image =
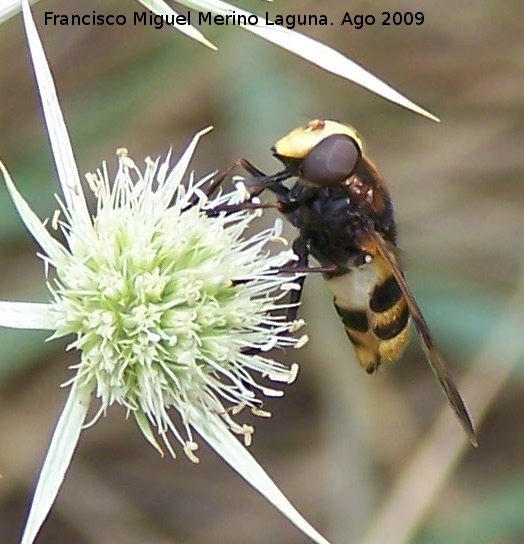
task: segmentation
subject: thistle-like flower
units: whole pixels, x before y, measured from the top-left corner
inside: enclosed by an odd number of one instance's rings
[[[285,292],[294,287],[293,276],[279,274],[278,267],[290,259],[291,251],[269,252],[268,243],[281,241],[278,224],[249,238],[244,233],[260,210],[208,213],[211,209],[237,203],[243,196],[241,189],[209,200],[205,193],[206,180],[183,182],[187,167],[201,133],[197,134],[173,168],[169,159],[147,162],[142,172],[124,150],[120,150],[117,175],[111,180],[106,167],[87,177],[87,185],[96,198],[95,213],[89,213],[52,79],[28,6],[23,9],[28,40],[62,192],[58,211],[48,226],[38,218],[16,188],[4,166],[0,164],[8,191],[25,225],[41,247],[50,297],[49,304],[0,302],[0,326],[50,330],[52,338],[73,337],[68,347],[78,353],[68,400],[54,432],[37,486],[21,543],[28,544],[34,540],[55,499],[73,455],[92,399],[98,396],[101,404],[94,421],[113,403],[121,404],[132,414],[148,441],[161,451],[167,449],[174,457],[178,441],[189,458],[197,462],[195,431],[237,471],[314,541],[325,544],[326,540],[301,517],[235,435],[240,435],[248,446],[254,429],[233,420],[239,409],[250,406],[255,414],[267,415],[261,408],[261,396],[280,396],[283,392],[270,386],[270,381],[290,383],[296,375],[296,367],[287,368],[267,355],[272,348],[298,347],[304,340],[293,335],[298,323],[289,323],[277,312],[285,307]],[[58,242],[52,231],[61,230],[65,243]]]
[[[75,210],[60,202],[62,219],[57,212],[50,226],[61,229],[67,244],[61,245],[31,210],[2,166],[7,188],[23,221],[42,249],[52,302],[39,305],[2,303],[2,325],[21,325],[25,319],[31,326],[54,331],[51,338],[75,335],[68,348],[77,350],[79,357],[74,376],[68,383],[71,389],[68,405],[57,428],[43,473],[47,478],[61,468],[56,459],[73,450],[92,396],[99,397],[101,404],[95,419],[114,403],[122,404],[134,417],[147,439],[161,452],[163,445],[175,457],[170,437],[175,437],[191,460],[198,463],[193,428],[212,443],[231,432],[242,436],[246,445],[250,444],[253,427],[236,423],[232,417],[241,407],[251,407],[254,413],[263,414],[260,395],[281,396],[282,391],[256,382],[256,373],[278,382],[290,383],[296,377],[296,367],[287,368],[266,355],[273,348],[295,346],[304,339],[288,334],[296,325],[279,317],[280,300],[294,284],[285,276],[278,274],[278,267],[290,260],[291,252],[268,253],[268,243],[279,239],[279,223],[247,239],[243,233],[258,213],[252,210],[209,215],[206,210],[238,202],[240,193],[228,193],[209,202],[200,188],[208,179],[182,184],[187,162],[200,135],[196,136],[179,163],[171,170],[168,161],[149,161],[142,174],[125,150],[119,150],[119,169],[113,182],[105,168],[86,177],[97,201],[96,212],[89,222],[78,221]],[[175,420],[172,408],[180,415]]]
[[[74,334],[75,338],[67,347],[79,351],[79,363],[72,368],[77,372],[68,384],[74,390],[87,389],[102,400],[98,416],[114,403],[122,404],[135,418],[148,440],[161,451],[154,430],[170,453],[176,456],[168,436],[175,436],[192,460],[197,462],[191,428],[196,420],[202,423],[210,413],[249,443],[252,428],[235,424],[229,409],[247,406],[255,409],[262,403],[256,393],[280,397],[281,392],[258,384],[253,377],[253,371],[279,382],[291,382],[296,374],[295,368],[288,369],[265,355],[270,348],[293,346],[299,341],[287,334],[294,325],[275,313],[279,308],[278,299],[294,284],[276,271],[293,255],[286,251],[273,255],[267,253],[268,242],[278,238],[278,227],[265,230],[248,239],[242,236],[255,215],[251,210],[210,217],[203,208],[237,202],[237,194],[227,194],[208,202],[200,188],[207,180],[185,186],[181,183],[185,170],[177,167],[170,171],[168,161],[149,162],[143,175],[124,150],[119,150],[119,171],[112,183],[106,169],[86,176],[97,201],[97,212],[89,224],[73,220],[74,211],[61,202],[62,220],[56,215],[52,224],[61,229],[67,242],[65,246],[58,243],[33,214],[5,171],[7,186],[21,216],[44,252],[45,268],[57,271],[48,282],[53,301],[42,310],[41,318],[47,315],[47,328],[54,331],[52,339]],[[168,410],[173,406],[182,417],[181,428],[174,423]]]

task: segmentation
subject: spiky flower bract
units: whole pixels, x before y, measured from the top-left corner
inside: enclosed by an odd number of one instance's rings
[[[20,216],[42,250],[50,296],[50,303],[0,302],[0,326],[53,331],[51,337],[73,338],[68,347],[79,355],[69,383],[69,395],[50,442],[21,540],[22,544],[32,544],[53,505],[75,451],[93,396],[102,401],[93,422],[113,403],[119,403],[132,413],[145,436],[156,448],[176,452],[170,440],[174,436],[191,459],[197,462],[195,430],[225,461],[317,544],[328,543],[298,512],[233,433],[240,434],[248,445],[253,428],[235,423],[234,416],[247,405],[258,415],[267,415],[260,407],[262,396],[283,394],[271,386],[271,381],[290,382],[296,374],[296,367],[287,368],[267,355],[272,348],[298,347],[302,340],[289,335],[298,325],[289,323],[277,312],[285,307],[285,292],[293,286],[293,275],[282,276],[277,268],[291,257],[290,251],[271,253],[268,246],[274,241],[281,242],[278,225],[248,237],[245,230],[260,211],[227,208],[242,198],[242,190],[210,199],[205,194],[207,179],[186,182],[188,165],[201,133],[195,137],[172,169],[169,160],[148,161],[143,172],[121,149],[117,176],[111,181],[106,168],[86,178],[97,202],[94,213],[89,211],[51,73],[27,1],[22,0],[24,24],[61,192],[59,209],[47,227],[20,194],[4,166],[0,165],[7,187]],[[62,230],[62,243],[52,230]]]
[[[282,22],[266,21],[269,15],[256,15],[222,0],[176,0],[175,4],[206,14],[206,22],[211,20],[210,15],[217,16],[218,24],[229,24],[240,27],[318,66],[327,71],[360,85],[378,95],[429,119],[440,122],[436,116],[416,104],[355,62],[346,57],[338,51],[310,37],[292,30],[294,23],[289,26],[287,16],[285,26]],[[166,26],[170,26],[213,50],[218,49],[196,27],[189,24],[185,17],[172,7],[172,3],[164,0],[138,0],[150,13],[143,12],[138,15],[141,23],[157,29]],[[0,0],[0,24],[10,18],[20,10],[20,5],[29,0]],[[340,15],[342,19],[345,12],[341,11]],[[309,23],[315,25],[315,18]],[[294,22],[294,14],[289,16]],[[39,0],[30,0],[33,4]]]
[[[305,340],[292,334],[300,323],[285,321],[286,293],[295,287],[292,275],[278,273],[280,267],[294,257],[291,251],[270,251],[270,246],[281,244],[280,221],[248,238],[245,231],[261,211],[248,209],[229,212],[227,206],[237,204],[244,194],[241,189],[209,200],[204,191],[208,178],[183,184],[185,168],[198,139],[198,134],[177,165],[171,169],[169,159],[150,161],[142,173],[124,149],[119,151],[119,169],[112,182],[106,167],[86,177],[96,200],[96,212],[81,220],[76,209],[59,199],[60,208],[48,227],[35,216],[2,165],[7,188],[23,221],[42,249],[51,300],[50,304],[1,303],[2,325],[24,326],[8,319],[24,310],[26,326],[53,330],[51,339],[74,336],[67,349],[78,351],[79,362],[73,367],[70,398],[56,428],[36,491],[33,506],[47,514],[73,454],[92,396],[99,397],[101,404],[93,422],[115,402],[125,407],[135,418],[145,436],[160,452],[164,446],[175,457],[170,437],[174,436],[190,459],[197,462],[194,429],[232,465],[241,444],[227,432],[242,435],[245,445],[250,445],[253,427],[236,423],[234,417],[243,407],[251,407],[254,414],[269,415],[260,408],[263,396],[282,396],[282,391],[271,386],[270,381],[289,383],[296,377],[296,364],[289,368],[272,359],[267,353],[276,348],[296,347]],[[31,542],[43,519],[40,513],[35,522],[30,515],[25,542]],[[61,229],[64,244],[51,234],[54,229]],[[253,482],[243,468],[235,467],[249,481]],[[173,419],[173,407],[179,416]]]

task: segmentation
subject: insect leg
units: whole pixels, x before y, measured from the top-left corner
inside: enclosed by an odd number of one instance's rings
[[[215,216],[222,212],[229,214],[249,209],[275,209],[281,212],[281,205],[278,203],[264,203],[247,201],[236,204],[225,204],[216,206],[205,210],[206,214],[211,217]]]
[[[246,159],[241,158],[236,161],[228,168],[224,171],[218,175],[213,180],[204,192],[207,197],[211,197],[225,180],[231,173],[235,168],[239,167],[243,168],[246,172],[254,178],[266,178],[265,174],[256,167]]]
[[[295,272],[301,269],[307,269],[309,251],[307,247],[307,242],[302,237],[298,237],[293,243],[293,250],[299,258],[295,267],[290,266],[287,270],[290,272]],[[299,289],[291,291],[289,302],[290,306],[287,311],[286,318],[287,321],[293,321],[296,319],[298,311],[298,306],[301,297],[305,276],[302,276],[295,281],[299,285]],[[242,353],[250,355],[261,353],[261,350],[256,348],[249,348],[242,351]]]
[[[296,265],[289,268],[295,272],[308,268],[309,250],[306,240],[300,236],[294,240],[292,248],[294,252],[298,257],[298,261],[296,261]],[[298,306],[302,295],[303,287],[305,280],[305,275],[297,279],[296,283],[298,284],[299,289],[291,291],[289,301],[290,306],[287,311],[286,319],[293,322],[296,318],[298,313]]]
[[[244,202],[232,205],[226,204],[212,208],[206,211],[208,215],[214,215],[221,212],[232,213],[247,209],[252,209],[273,208],[283,212],[283,206],[287,205],[289,201],[288,197],[289,189],[280,183],[282,181],[291,177],[286,168],[272,175],[268,176],[246,159],[242,158],[237,160],[234,164],[216,177],[207,188],[205,193],[208,198],[217,190],[231,172],[237,167],[241,167],[252,177],[246,180],[246,184],[249,194],[249,198]],[[267,189],[277,195],[278,202],[270,204],[261,204],[258,202],[253,202],[253,199]]]

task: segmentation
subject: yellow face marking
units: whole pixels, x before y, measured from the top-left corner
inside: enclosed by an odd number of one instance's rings
[[[274,147],[276,154],[287,158],[304,159],[315,145],[329,136],[339,134],[347,135],[354,140],[362,152],[362,141],[353,127],[329,120],[312,120],[306,126],[298,127],[276,142]]]

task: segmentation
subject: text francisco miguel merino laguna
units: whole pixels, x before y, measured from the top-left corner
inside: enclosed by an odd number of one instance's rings
[[[233,26],[240,25],[256,25],[260,24],[285,26],[290,29],[298,25],[328,25],[327,15],[274,15],[272,20],[267,12],[262,16],[251,14],[238,14],[233,10],[226,15],[215,15],[211,12],[203,12],[193,13],[189,11],[185,14],[171,15],[157,15],[150,12],[133,12],[133,16],[121,14],[101,14],[94,11],[89,14],[61,14],[50,11],[44,12],[44,24],[58,26],[118,25],[122,26],[130,23],[134,25],[152,26],[160,30],[163,26],[184,25],[191,25],[194,18],[194,23],[201,25]]]

